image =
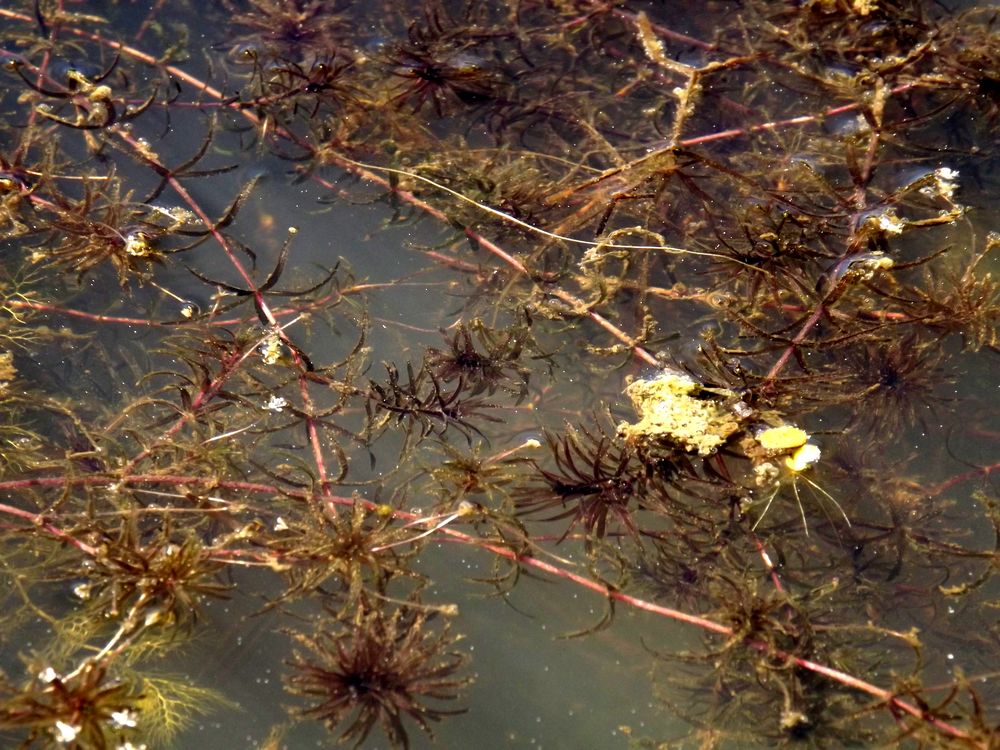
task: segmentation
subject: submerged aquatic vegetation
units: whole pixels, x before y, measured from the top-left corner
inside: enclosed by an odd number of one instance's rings
[[[461,653],[448,651],[455,639],[449,635],[447,624],[437,632],[431,631],[427,614],[404,606],[388,611],[362,604],[350,619],[311,635],[296,633],[293,639],[309,651],[296,652],[289,664],[293,671],[286,680],[290,691],[313,704],[301,710],[303,715],[320,720],[337,730],[346,725],[339,739],[360,746],[375,726],[379,726],[394,746],[409,747],[409,736],[404,722],[411,722],[432,737],[431,723],[464,710],[439,707],[440,702],[452,700],[469,679],[455,675],[466,659]]]
[[[530,369],[519,363],[525,345],[531,338],[526,326],[514,326],[506,330],[496,331],[489,328],[480,319],[475,319],[468,324],[461,323],[448,341],[448,351],[428,349],[428,364],[436,376],[446,382],[461,379],[468,380],[472,395],[484,392],[491,395],[500,388],[524,398],[528,391]]]
[[[663,503],[665,496],[663,488],[649,476],[646,468],[629,447],[615,445],[613,439],[596,428],[576,428],[568,426],[561,435],[546,434],[546,441],[556,467],[553,471],[536,464],[537,484],[525,484],[514,498],[521,513],[548,513],[545,520],[572,519],[563,532],[564,539],[580,524],[588,535],[600,538],[606,535],[609,519],[638,537],[639,529],[632,513],[639,509]]]
[[[991,747],[997,740],[996,562],[999,534],[994,387],[1000,316],[996,230],[997,10],[960,12],[917,0],[673,4],[443,0],[365,4],[327,0],[134,3],[17,2],[0,7],[0,242],[0,604],[0,743],[13,746],[129,747],[230,742],[236,725],[248,743],[312,743],[320,730],[348,743],[431,741],[468,746],[462,710],[514,741],[591,745],[614,730],[640,746],[765,747],[794,743]],[[503,680],[546,662],[501,614],[579,636],[603,628],[629,678],[587,661],[587,681],[567,672],[543,697]],[[245,683],[254,687],[252,714],[195,727],[189,718],[219,708]],[[579,629],[572,586],[592,590],[607,603],[598,625]],[[471,674],[440,614],[471,635],[479,688],[466,693]],[[636,633],[659,665],[634,696],[625,689],[650,656],[633,648]],[[222,663],[178,679],[202,640]],[[671,621],[700,629],[705,641],[669,649]],[[652,615],[619,631],[614,616],[627,606]],[[485,582],[500,596],[479,601],[469,589]],[[634,709],[646,728],[621,727]],[[558,582],[533,595],[534,576]]]
[[[119,746],[135,735],[136,719],[134,708],[139,697],[134,685],[109,675],[105,666],[98,661],[84,663],[70,675],[60,675],[50,667],[41,670],[29,684],[22,686],[3,684],[0,688],[0,726],[22,728],[27,745],[62,746],[100,750]]]

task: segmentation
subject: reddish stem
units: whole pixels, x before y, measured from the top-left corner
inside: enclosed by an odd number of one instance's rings
[[[474,545],[491,553],[568,580],[601,595],[658,615],[697,626],[704,630],[729,637],[736,635],[729,626],[637,598],[530,555],[525,555],[449,528],[442,528],[438,532],[461,543]],[[145,451],[130,462],[120,477],[40,477],[0,482],[0,491],[14,491],[31,487],[115,484],[201,485],[248,492],[278,494],[305,499],[312,497],[304,492],[280,492],[274,487],[261,484],[179,476],[129,475],[128,471],[149,451]],[[967,733],[898,698],[892,693],[833,668],[791,655],[758,641],[746,640],[746,645],[876,697],[894,709],[907,713],[956,738],[973,741]],[[778,128],[812,123],[833,115],[858,110],[859,104],[849,104],[827,110],[819,115],[808,115],[719,132],[682,140],[679,145],[690,146]],[[80,29],[68,27],[67,31],[76,36],[93,40],[167,72],[219,100],[224,99],[221,92],[178,68],[161,64],[153,57],[132,47]],[[169,183],[209,229],[255,296],[258,307],[274,327],[278,324],[251,278],[217,229],[179,182],[170,176]],[[626,334],[597,313],[585,309],[581,302],[568,292],[558,290],[551,293],[633,348],[637,358],[656,366],[656,359]],[[444,213],[368,171],[333,157],[332,161],[341,168],[392,190],[405,201],[439,219],[446,220]],[[30,521],[52,536],[75,546],[87,554],[94,554],[94,549],[49,523],[46,517],[0,503],[0,512]],[[236,352],[224,361],[220,372],[192,401],[192,413],[209,401],[248,353]],[[354,504],[358,500],[331,495],[327,484],[321,449],[313,420],[308,418],[307,426],[323,489],[323,499],[332,506]],[[777,375],[822,314],[821,304],[809,318],[767,376],[770,380]],[[528,276],[528,270],[519,260],[477,233],[466,228],[465,234],[519,273]],[[0,8],[0,16],[29,23],[34,21],[28,16]],[[311,406],[305,379],[300,377],[303,401],[308,410]],[[114,133],[130,144],[137,153],[142,153],[127,134],[115,129]],[[165,433],[173,434],[191,417],[184,416]],[[916,84],[906,84],[891,90],[891,94],[901,93]],[[995,469],[996,465],[977,470],[976,474],[988,474]],[[255,123],[257,118],[247,110],[238,110]],[[415,518],[412,514],[396,512],[398,518]],[[374,508],[374,504],[362,500],[367,507]],[[943,484],[936,492],[947,489]]]
[[[252,294],[256,308],[276,334],[290,347],[294,361],[300,373],[298,380],[304,412],[309,416],[313,412],[313,403],[309,393],[307,380],[302,374],[307,368],[297,348],[293,345],[285,332],[280,326],[253,278],[233,251],[228,241],[198,203],[169,170],[137,142],[129,133],[115,126],[111,131],[130,146],[137,157],[155,168],[158,173],[166,175],[167,182],[208,229]],[[305,423],[320,486],[325,494],[329,492],[330,486],[323,453],[315,420],[307,415]],[[235,361],[232,369],[223,371],[210,386],[199,393],[192,406],[192,414],[217,393],[225,379],[247,357],[245,352]],[[189,420],[189,415],[184,415],[166,434],[172,434]],[[132,469],[141,458],[148,454],[148,450],[129,463],[128,469]]]
[[[1000,463],[994,463],[994,464],[983,466],[967,472],[953,476],[946,480],[925,490],[926,494],[930,497],[938,496],[952,487],[970,480],[991,475],[994,472],[1000,470]]]
[[[27,520],[35,526],[43,530],[52,536],[77,548],[92,558],[97,552],[94,548],[48,522],[43,515],[33,513],[5,504],[0,503],[0,512],[9,515]]]
[[[733,628],[707,618],[687,613],[633,596],[534,556],[519,553],[508,547],[497,545],[448,527],[443,527],[436,532],[456,542],[469,545],[571,582],[602,596],[663,617],[688,624],[731,639],[737,635]],[[790,654],[758,640],[747,638],[742,641],[748,647],[828,678],[846,686],[878,698],[895,711],[903,712],[926,722],[941,732],[986,750],[988,745],[979,742],[959,728],[898,697],[893,693],[834,668]],[[171,475],[137,475],[118,478],[117,483],[125,487],[142,484],[184,486],[196,485],[270,495],[279,494],[308,501],[313,496],[301,491],[282,492],[272,486],[256,483],[220,481],[212,479]],[[38,477],[29,479],[0,482],[0,493],[36,486],[54,487],[111,484],[117,480],[106,477]],[[0,504],[0,512],[28,520],[58,539],[72,543],[87,554],[94,554],[93,549],[73,539],[71,535],[51,525],[45,517],[5,505]],[[373,512],[378,506],[373,502],[338,496],[328,496],[323,499],[330,505],[353,506],[357,501]],[[403,520],[417,520],[419,515],[395,510],[394,517]],[[232,556],[221,554],[221,559]]]

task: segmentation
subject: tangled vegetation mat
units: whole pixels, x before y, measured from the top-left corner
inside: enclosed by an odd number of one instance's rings
[[[0,744],[9,748],[360,747],[732,748],[997,747],[1000,710],[997,544],[998,160],[1000,21],[996,8],[911,0],[510,0],[253,0],[117,2],[0,1],[0,603]]]

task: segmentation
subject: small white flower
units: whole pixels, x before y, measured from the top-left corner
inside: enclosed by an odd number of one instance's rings
[[[57,741],[66,744],[73,743],[81,730],[81,727],[75,726],[59,720],[55,721],[55,734]]]
[[[788,469],[795,473],[802,472],[819,461],[821,457],[821,451],[819,447],[812,443],[806,443],[796,450],[795,453],[785,459],[785,463]]]
[[[58,673],[51,667],[46,667],[43,671],[39,673],[38,678],[42,681],[46,683],[50,683],[54,681],[59,678]]]
[[[265,339],[259,346],[259,349],[263,362],[268,365],[272,365],[277,363],[281,360],[282,352],[282,343],[279,336],[272,334]]]
[[[892,235],[896,235],[901,234],[905,226],[904,222],[890,210],[878,216],[878,227],[887,234]]]
[[[123,710],[112,712],[111,715],[112,722],[117,726],[121,728],[135,728],[137,724],[134,712],[128,709],[123,709]]]
[[[269,400],[265,405],[265,409],[276,412],[281,412],[288,404],[287,400],[282,397],[272,395]]]
[[[939,194],[947,200],[951,201],[957,186],[958,171],[945,167],[935,171],[935,175],[937,179],[937,185]]]
[[[290,529],[288,525],[284,518],[279,516],[276,520],[274,526],[274,531],[278,532]]]
[[[89,600],[92,594],[93,586],[92,582],[82,582],[73,586],[72,590],[74,595],[78,598],[83,601]]]
[[[188,223],[192,223],[196,221],[196,217],[189,209],[178,206],[168,208],[165,212],[178,224]]]
[[[129,232],[125,237],[125,252],[129,255],[136,257],[145,257],[151,254],[150,238],[146,233],[139,231]]]
[[[959,171],[946,167],[942,167],[934,170],[934,185],[925,187],[920,190],[921,194],[932,196],[936,195],[951,201],[958,186],[957,179],[959,175]]]

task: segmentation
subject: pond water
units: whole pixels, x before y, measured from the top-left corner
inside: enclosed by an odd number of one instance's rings
[[[532,747],[538,748],[995,747],[998,740],[997,430],[997,122],[1000,116],[997,10],[902,1],[602,2],[338,2],[334,0],[114,3],[0,2],[4,86],[0,130],[0,578],[0,746],[85,748]]]

